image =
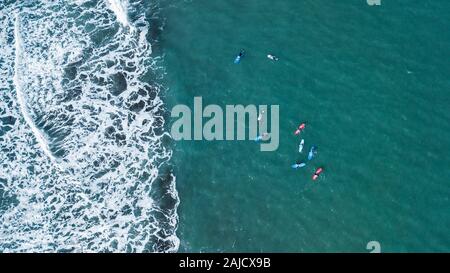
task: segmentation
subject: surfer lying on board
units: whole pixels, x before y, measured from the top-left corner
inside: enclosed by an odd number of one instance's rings
[[[291,167],[295,169],[301,168],[306,166],[306,163],[302,162],[297,162],[297,163],[292,165]]]
[[[266,132],[261,135],[256,137],[255,140],[256,142],[268,140],[269,138],[269,134]]]
[[[244,55],[245,53],[246,52],[242,49],[238,55],[236,57],[234,61],[235,64],[239,63]]]
[[[278,57],[274,56],[276,55],[268,54],[267,57],[268,58],[274,61],[278,61],[279,60]]]

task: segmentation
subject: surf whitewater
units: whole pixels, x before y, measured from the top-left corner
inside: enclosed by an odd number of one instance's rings
[[[159,95],[163,87],[160,83],[164,70],[161,57],[151,53],[152,26],[149,13],[157,12],[158,6],[149,7],[138,1],[79,1],[35,1],[29,2],[7,1],[0,4],[0,132],[0,252],[173,252],[178,250],[180,240],[176,237],[178,196],[175,187],[175,178],[170,167],[171,150],[168,144],[171,137],[165,132],[164,105]]]

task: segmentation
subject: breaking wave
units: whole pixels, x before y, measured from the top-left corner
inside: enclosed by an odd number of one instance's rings
[[[164,130],[164,105],[159,95],[162,87],[159,83],[163,70],[160,57],[152,55],[148,32],[151,27],[143,10],[149,8],[139,1],[35,1],[18,5],[15,1],[0,2],[0,129],[0,252],[147,252],[172,252],[178,250],[179,240],[176,236],[178,196],[169,162],[172,152],[166,144],[170,137]]]

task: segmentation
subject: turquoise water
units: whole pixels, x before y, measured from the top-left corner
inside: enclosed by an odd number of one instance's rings
[[[364,1],[300,1],[238,0],[216,1],[163,1],[163,11],[166,21],[160,44],[165,54],[167,94],[165,100],[169,107],[180,103],[192,106],[194,96],[203,96],[203,104],[257,104],[280,105],[280,148],[275,152],[261,152],[253,141],[182,141],[174,143],[173,163],[180,200],[178,236],[181,240],[180,251],[187,252],[269,251],[282,252],[367,252],[366,244],[373,240],[380,242],[382,251],[390,252],[437,251],[450,251],[450,184],[450,161],[447,154],[450,149],[450,64],[448,60],[450,44],[449,21],[450,1],[382,1],[381,6],[371,7]],[[306,142],[305,150],[314,144],[320,148],[317,156],[305,169],[291,170],[290,165],[306,156],[297,152],[299,139],[293,132],[302,120],[308,124],[302,136]],[[248,53],[238,66],[231,62],[242,47]],[[319,165],[325,169],[317,184],[312,182],[311,175]],[[269,52],[277,55],[281,60],[273,63],[265,57]]]

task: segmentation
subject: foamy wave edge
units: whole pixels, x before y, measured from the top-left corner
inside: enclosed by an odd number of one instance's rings
[[[108,140],[104,142],[93,140],[89,133],[90,127],[73,129],[69,134],[62,136],[63,140],[57,139],[59,133],[70,127],[65,124],[60,124],[48,118],[46,109],[36,109],[35,101],[41,103],[44,97],[37,96],[32,92],[35,88],[33,80],[23,83],[20,70],[22,43],[20,39],[20,8],[16,7],[9,9],[4,9],[4,14],[13,25],[14,33],[14,50],[4,54],[15,52],[7,57],[15,56],[10,64],[15,69],[12,78],[12,85],[16,93],[16,109],[7,109],[8,115],[23,121],[28,128],[27,130],[23,124],[15,124],[13,129],[3,138],[15,144],[33,154],[37,158],[26,158],[25,153],[14,151],[14,161],[5,168],[9,173],[0,173],[0,178],[7,177],[6,184],[0,179],[0,184],[3,194],[18,200],[19,205],[0,211],[0,216],[4,223],[12,223],[16,227],[0,231],[0,250],[5,252],[42,251],[46,252],[61,251],[81,251],[86,252],[109,251],[133,251],[176,252],[179,247],[179,239],[176,235],[178,219],[177,209],[179,204],[179,198],[176,189],[176,177],[170,172],[170,183],[168,193],[175,203],[169,212],[163,212],[160,207],[156,206],[151,197],[146,198],[145,190],[139,193],[141,198],[136,198],[134,206],[148,212],[152,210],[164,214],[165,221],[170,226],[172,231],[162,232],[162,236],[157,235],[165,228],[155,223],[147,223],[153,227],[150,231],[140,225],[136,225],[143,233],[156,234],[159,240],[171,242],[164,248],[149,248],[143,243],[152,241],[146,237],[130,242],[124,232],[130,222],[147,222],[142,217],[133,219],[125,215],[113,215],[121,208],[114,205],[127,201],[124,195],[111,193],[103,199],[107,202],[107,197],[111,197],[113,206],[109,206],[92,202],[92,196],[81,191],[88,189],[95,191],[97,186],[102,190],[101,186],[86,185],[85,179],[95,177],[99,169],[86,169],[99,158],[118,148]],[[169,161],[171,157],[171,151],[159,146],[162,138],[169,135],[164,133],[158,137],[145,136],[146,141],[133,140],[137,146],[129,147],[121,152],[131,156],[137,154],[136,161],[131,163],[129,167],[138,166],[140,160],[150,160],[154,166],[159,167]],[[122,35],[124,43],[138,44],[151,51],[150,44],[143,40],[147,30],[135,28],[126,16],[127,10],[111,9],[117,20],[124,28],[118,32],[126,33],[128,28],[130,34]],[[116,234],[117,238],[113,236],[105,241],[95,239],[95,232],[89,228],[83,227],[84,222],[75,217],[73,206],[80,208],[86,218],[97,218],[110,212],[104,208],[112,208],[111,217],[123,217],[117,221],[100,221],[100,225],[94,228]],[[136,115],[135,120],[127,124],[124,119],[116,118],[121,121],[126,136],[137,137],[143,137],[138,131],[153,130],[144,124],[148,120],[153,125],[160,117],[156,110],[151,114]],[[104,95],[101,91],[98,98],[82,98],[78,102],[90,104],[89,99],[94,99],[94,104],[98,103],[98,107],[103,109],[98,113],[91,109],[85,111],[81,107],[74,109],[80,113],[98,114],[98,120],[90,119],[86,114],[87,122],[96,122],[111,114],[118,115],[124,114],[123,109],[116,105],[110,106],[103,102]],[[79,61],[77,47],[66,49],[74,51],[67,53],[63,52],[64,43],[59,47],[55,45],[56,50],[54,54],[62,56],[50,56],[65,65]],[[130,72],[129,83],[143,87],[147,92],[155,91],[156,93],[149,108],[154,107],[160,109],[163,104],[158,95],[159,91],[144,88],[148,85],[139,83],[139,77]],[[110,170],[99,179],[118,179],[129,178],[129,169],[118,165],[118,171]],[[94,154],[92,160],[85,160],[82,155],[92,153],[92,148],[99,143],[109,145],[99,152]],[[127,181],[127,185],[108,185],[123,194],[135,186],[145,188],[145,185],[130,185]],[[109,128],[115,126],[113,121],[109,122],[101,121],[99,127],[97,137],[101,138],[103,133]],[[150,170],[151,186],[158,179],[159,171],[147,166],[146,170]],[[147,156],[139,144],[146,144],[147,149],[157,151],[164,150],[158,155]],[[64,223],[59,223],[60,212],[69,218],[68,222],[75,225],[75,229]],[[124,99],[135,93],[131,87],[119,94],[119,98]],[[22,191],[18,190],[15,180],[22,181],[22,179],[29,179]],[[76,138],[89,140],[86,146],[80,147],[74,144]],[[114,66],[105,70],[114,75],[118,71],[126,71]],[[99,78],[110,74],[92,70],[92,75]],[[64,195],[72,196],[80,201],[73,203],[68,203]],[[55,227],[72,234],[66,236],[61,233],[52,233]],[[103,63],[95,60],[79,67],[86,70],[89,65]],[[57,92],[64,90],[64,86],[56,86],[54,79],[50,79]],[[39,145],[25,149],[26,144],[33,140]],[[34,166],[33,174],[38,173],[37,177],[33,177],[28,170],[30,164]],[[108,230],[108,225],[120,225],[117,230]],[[58,174],[47,174],[42,170],[47,168]],[[33,52],[24,52],[25,58],[29,57],[33,58]],[[3,143],[0,148],[11,150],[11,146]],[[14,170],[11,166],[18,162],[23,165]],[[47,108],[58,114],[61,108]],[[90,211],[81,207],[85,205],[94,206]],[[133,59],[134,63],[147,62],[138,58]],[[78,176],[78,171],[88,172],[83,176]],[[30,72],[28,65],[25,61],[25,71]],[[88,42],[80,40],[81,48]],[[46,206],[45,201],[52,202],[53,206]],[[83,5],[91,1],[79,2],[75,4]],[[141,178],[142,173],[135,171],[137,177]],[[99,57],[106,52],[99,50]],[[33,208],[27,208],[31,203],[36,206]],[[41,68],[47,69],[46,64],[42,64]],[[47,175],[49,181],[42,181]],[[44,187],[52,186],[57,188],[49,189]],[[102,8],[101,4],[97,4],[96,8]],[[40,152],[36,151],[35,147],[40,147]],[[122,58],[119,51],[117,59]],[[119,7],[128,7],[122,3]],[[102,89],[100,84],[94,87]],[[155,128],[164,127],[164,123]],[[44,188],[44,192],[39,192],[40,188]],[[55,224],[48,222],[55,219]],[[108,243],[115,244],[111,248]],[[5,15],[8,11],[12,16]],[[22,224],[25,228],[17,227]],[[121,1],[107,1],[110,3]],[[9,76],[6,81],[11,82]],[[46,211],[53,208],[53,212]],[[157,217],[150,213],[150,217]],[[24,12],[31,13],[30,9]],[[30,110],[27,104],[32,105]],[[75,119],[74,123],[81,120]],[[139,38],[133,38],[135,34]],[[154,61],[149,65],[155,65]],[[0,105],[3,109],[6,105]],[[127,56],[128,52],[122,55]],[[35,72],[31,71],[31,76]],[[152,141],[149,146],[148,141]],[[39,201],[31,201],[35,199]]]

